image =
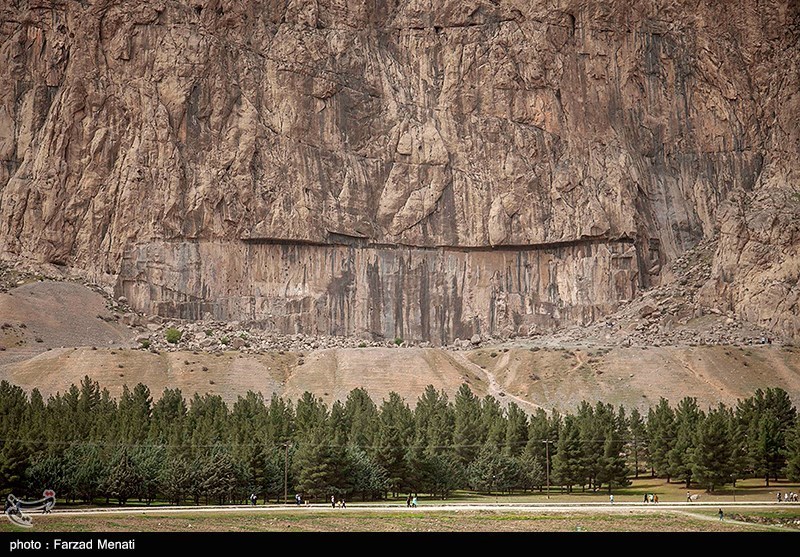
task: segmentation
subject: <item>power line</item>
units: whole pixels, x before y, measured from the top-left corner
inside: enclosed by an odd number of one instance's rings
[[[36,440],[6,437],[0,439],[0,443],[17,443],[37,445],[87,446],[121,448],[159,448],[163,447],[192,448],[241,447],[260,447],[265,446],[284,447],[285,442],[273,443],[262,443],[258,442],[240,443],[225,441],[210,443],[173,443],[96,441],[64,440]],[[396,448],[414,449],[420,447],[426,449],[482,448],[488,445],[500,448],[509,447],[525,446],[531,443],[546,443],[557,444],[558,438],[530,438],[526,440],[512,443],[506,442],[497,443],[488,441],[482,443],[423,445],[411,444],[391,445]],[[295,440],[297,446],[308,445],[317,447],[340,448],[355,447],[361,449],[378,449],[387,447],[381,444],[361,445],[353,443],[306,443]],[[582,444],[594,443],[605,444],[608,439],[579,439],[577,443]],[[615,438],[617,443],[637,443],[643,440],[639,438]],[[668,441],[677,440],[676,436],[659,438]]]

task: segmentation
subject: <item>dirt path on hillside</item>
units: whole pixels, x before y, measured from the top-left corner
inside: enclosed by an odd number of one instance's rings
[[[587,363],[586,359],[582,358],[582,353],[576,350],[574,353],[575,357],[577,363],[569,370],[569,373],[576,373],[583,365]]]
[[[454,360],[463,366],[469,368],[479,375],[485,377],[488,386],[487,393],[499,401],[503,408],[507,408],[508,404],[512,400],[525,411],[533,412],[543,407],[515,395],[506,392],[502,386],[497,381],[494,375],[487,370],[469,360],[462,352],[454,352],[449,355]]]

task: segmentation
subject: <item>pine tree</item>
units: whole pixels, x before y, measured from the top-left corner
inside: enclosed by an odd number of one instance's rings
[[[20,493],[24,488],[24,473],[27,466],[30,453],[27,443],[25,421],[28,411],[28,403],[27,398],[23,390],[3,380],[0,384],[0,437],[0,489]]]
[[[430,473],[431,491],[434,496],[438,496],[442,499],[448,498],[452,491],[464,485],[466,472],[458,457],[453,453],[442,453],[430,456]]]
[[[136,475],[139,479],[138,492],[137,494],[140,500],[144,500],[148,506],[155,500],[162,488],[161,480],[163,476],[162,469],[166,460],[166,449],[162,446],[149,445],[138,447],[132,452],[132,461],[134,465]]]
[[[87,503],[91,503],[101,493],[104,482],[109,473],[109,469],[101,449],[97,446],[75,443],[64,451],[65,461],[65,473],[69,480],[73,494]]]
[[[581,455],[573,470],[576,475],[576,483],[583,486],[595,487],[597,475],[600,469],[604,436],[602,420],[601,416],[595,416],[594,408],[585,401],[582,401],[575,416],[581,442]]]
[[[733,410],[729,408],[724,408],[727,416],[728,434],[731,445],[731,450],[730,463],[733,487],[736,487],[736,483],[738,479],[747,477],[746,475],[750,467],[746,437],[746,432],[737,418]]]
[[[30,461],[46,453],[48,448],[47,421],[47,410],[42,396],[39,390],[35,388],[31,392],[29,401],[26,407],[24,422],[24,432],[21,437],[27,440],[26,445]]]
[[[117,423],[119,410],[116,400],[112,398],[107,389],[103,389],[100,393],[100,400],[94,408],[95,417],[91,437],[95,442],[107,445],[111,445],[122,442],[118,435],[117,428],[113,426]]]
[[[610,426],[606,431],[599,471],[597,477],[597,483],[598,487],[603,484],[607,485],[609,494],[613,488],[628,486],[631,482],[628,479],[629,469],[628,469],[624,452],[624,441],[621,435],[621,431]]]
[[[153,443],[169,446],[170,454],[183,454],[184,446],[187,440],[185,430],[188,412],[187,406],[180,390],[176,389],[165,388],[159,400],[153,404],[151,421],[148,438]]]
[[[490,443],[482,448],[477,457],[467,468],[467,476],[471,487],[476,490],[490,494],[494,492],[509,491],[517,482],[518,471],[514,460],[501,454]]]
[[[732,479],[733,475],[732,459],[733,449],[728,421],[728,416],[721,404],[717,409],[711,411],[696,424],[696,438],[690,460],[692,471],[692,476],[697,483],[705,487],[708,492],[713,492],[715,488],[723,485]]]
[[[178,456],[176,457],[168,458],[161,467],[159,480],[162,487],[162,494],[166,497],[169,502],[179,505],[191,496],[192,485],[200,485],[194,476],[192,467],[185,458]]]
[[[696,403],[696,399],[691,397],[685,397],[677,406],[675,414],[675,442],[667,454],[670,477],[684,481],[688,489],[692,479],[692,454],[695,448],[695,434],[697,427],[703,416]]]
[[[331,439],[333,444],[342,447],[348,446],[349,427],[347,418],[343,404],[337,400],[332,404],[329,420],[331,431]]]
[[[752,432],[753,442],[751,446],[751,457],[755,474],[764,478],[767,488],[771,477],[777,478],[778,474],[784,465],[785,440],[780,421],[772,409],[768,408],[761,414]]]
[[[83,440],[94,438],[95,429],[95,425],[98,418],[97,410],[101,400],[101,391],[98,383],[90,379],[88,375],[82,379],[80,386],[80,391],[76,415],[76,421],[75,425],[78,438]]]
[[[753,396],[738,402],[736,413],[736,417],[744,436],[752,472],[757,476],[764,477],[768,487],[770,477],[777,479],[778,475],[785,464],[784,455],[786,448],[785,433],[792,428],[796,417],[796,410],[785,391],[779,388],[769,388],[765,391],[757,389]]]
[[[25,487],[24,474],[28,464],[28,452],[24,443],[17,440],[4,440],[0,449],[0,489],[11,492],[21,493]]]
[[[484,437],[481,422],[481,411],[480,402],[465,382],[460,387],[454,398],[454,428],[453,441],[456,454],[463,466],[468,466],[471,461],[475,459],[484,441]]]
[[[202,492],[206,498],[219,504],[224,504],[234,499],[233,495],[237,484],[237,467],[229,451],[222,445],[214,446],[210,453],[204,460],[198,479],[202,487]]]
[[[150,429],[150,424],[152,405],[152,398],[148,387],[139,382],[131,392],[125,384],[119,403],[117,415],[118,423],[119,440],[127,445],[138,444],[145,442]]]
[[[137,476],[135,466],[129,453],[125,448],[121,448],[116,453],[108,475],[108,483],[107,488],[111,496],[115,497],[120,505],[124,505],[130,498],[135,496],[139,487],[140,478]]]
[[[418,400],[414,412],[414,420],[415,442],[427,456],[438,455],[451,452],[453,441],[453,431],[455,420],[453,408],[448,402],[448,397],[444,391],[437,392],[432,385],[428,385]]]
[[[38,497],[47,489],[54,490],[57,497],[66,500],[73,495],[72,492],[73,486],[68,475],[66,460],[63,454],[40,454],[25,471],[26,491],[30,496]]]
[[[372,447],[375,443],[378,428],[379,416],[378,408],[364,388],[356,388],[349,393],[344,406],[346,422],[349,429],[347,437],[349,443],[362,448]]]
[[[490,395],[486,395],[481,402],[480,420],[481,426],[481,431],[485,432],[485,438],[484,443],[497,452],[503,450],[507,426],[503,411],[498,401]]]
[[[540,463],[545,470],[545,480],[547,476],[548,469],[552,470],[553,464],[553,459],[557,450],[557,443],[561,426],[561,417],[555,410],[549,418],[543,409],[538,409],[530,418],[528,441],[526,447],[526,454],[536,461]]]
[[[295,408],[294,427],[295,437],[301,439],[310,432],[315,430],[326,422],[328,418],[328,409],[322,400],[306,390],[297,402]]]
[[[407,405],[396,392],[390,392],[388,400],[384,400],[380,409],[380,423],[378,432],[376,460],[388,472],[390,488],[395,496],[401,490],[407,487],[406,482],[408,475],[406,465],[406,453],[411,444],[413,432],[413,414]]]
[[[520,455],[524,452],[527,445],[528,437],[528,429],[529,425],[527,416],[514,402],[508,404],[507,413],[504,449],[503,449],[505,456],[516,457]]]
[[[234,405],[229,418],[229,427],[230,451],[233,459],[241,469],[242,479],[246,480],[242,488],[249,493],[260,492],[260,488],[265,482],[265,461],[266,449],[265,442],[268,419],[268,411],[261,394],[248,391],[244,397],[240,396]]]
[[[667,400],[662,397],[656,407],[648,410],[647,431],[647,441],[651,467],[655,475],[666,478],[668,483],[671,478],[671,469],[669,465],[669,451],[674,445],[676,438],[676,431],[675,414]]]
[[[568,493],[572,493],[572,487],[584,480],[581,461],[583,457],[579,426],[575,417],[568,415],[564,418],[559,434],[556,454],[553,458],[552,468],[553,476],[559,484],[566,487]]]
[[[280,445],[288,442],[292,437],[294,433],[294,412],[291,403],[284,400],[273,393],[268,406],[267,424],[265,430],[265,437],[264,441],[266,445]]]
[[[352,470],[352,487],[353,491],[361,495],[362,500],[375,499],[379,497],[390,488],[388,475],[385,469],[372,457],[363,449],[355,445],[349,445],[346,450],[346,454]]]
[[[786,459],[786,473],[789,480],[795,482],[800,481],[800,420],[797,420],[793,428],[786,435],[787,441],[784,456]]]
[[[293,446],[287,448],[282,446],[265,446],[264,453],[263,483],[259,486],[266,499],[274,496],[277,502],[285,495],[284,490],[284,481],[288,482],[286,488],[295,484],[291,467],[286,470],[284,468],[287,464],[287,452],[289,462],[293,462],[295,451]]]
[[[524,490],[541,489],[545,482],[545,471],[544,467],[538,460],[527,453],[522,453],[516,457],[518,470],[520,470],[519,487]]]
[[[432,385],[428,385],[417,401],[413,414],[414,422],[412,444],[406,456],[408,475],[408,485],[415,492],[427,492],[433,495],[440,492],[439,486],[449,487],[450,482],[442,483],[437,476],[443,462],[447,460],[442,458],[453,454],[452,441],[454,418],[453,410],[444,391],[438,392]]]
[[[202,396],[195,393],[189,404],[188,412],[186,417],[187,445],[190,445],[190,458],[199,459],[208,456],[210,449],[227,441],[229,429],[229,414],[227,406],[220,396],[207,393]]]
[[[306,429],[304,435],[298,444],[297,450],[292,459],[292,466],[296,480],[295,487],[306,496],[325,500],[331,495],[336,495],[351,492],[353,488],[352,475],[348,476],[347,463],[341,458],[340,449],[331,445],[329,428],[324,423],[311,430]]]
[[[640,470],[643,468],[647,461],[646,452],[647,454],[647,431],[645,423],[638,409],[634,408],[631,412],[628,422],[629,426],[628,430],[630,439],[628,445],[631,457],[632,457],[634,466],[634,477],[638,479]]]

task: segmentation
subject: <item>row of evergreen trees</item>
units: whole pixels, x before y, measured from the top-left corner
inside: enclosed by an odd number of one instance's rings
[[[767,482],[783,477],[800,481],[800,423],[787,392],[779,389],[760,390],[731,409],[723,405],[704,411],[688,396],[673,408],[664,398],[645,415],[602,403],[582,403],[574,414],[538,411],[530,416],[512,403],[505,409],[492,397],[478,398],[465,383],[452,400],[429,385],[412,408],[394,392],[378,406],[363,389],[353,389],[345,400],[329,406],[308,392],[294,403],[273,395],[269,401],[250,391],[229,408],[219,395],[196,395],[187,401],[178,389],[166,389],[155,403],[148,388],[140,383],[116,400],[87,376],[80,384],[45,401],[37,389],[29,395],[16,386],[0,381],[0,488],[35,497],[45,488],[54,489],[60,499],[90,501],[166,500],[176,504],[242,502],[254,491],[265,499],[282,500],[285,493],[302,493],[306,499],[325,500],[332,495],[373,499],[406,492],[429,493],[445,499],[455,489],[471,489],[487,493],[541,490],[547,485],[596,490],[628,485],[631,477],[647,474],[712,490],[741,478],[760,477]]]

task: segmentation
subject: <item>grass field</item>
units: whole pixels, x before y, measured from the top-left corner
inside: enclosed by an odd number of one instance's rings
[[[741,518],[751,516],[747,510],[736,510],[737,520],[717,520],[714,510],[680,511],[643,511],[635,510],[616,512],[593,511],[589,512],[555,512],[540,510],[506,512],[501,510],[461,511],[437,511],[410,510],[406,512],[376,511],[355,508],[332,511],[312,509],[277,513],[273,510],[197,512],[174,514],[163,513],[92,516],[67,516],[51,515],[34,517],[34,532],[91,532],[108,531],[153,532],[188,531],[249,532],[254,531],[277,532],[569,532],[577,531],[598,532],[723,532],[790,531],[781,523],[744,522]],[[0,525],[0,532],[21,531],[7,522]],[[792,516],[800,520],[800,510]],[[792,513],[783,513],[785,519]]]
[[[615,505],[610,505],[607,493],[577,492],[571,495],[552,493],[549,499],[544,494],[508,495],[483,495],[471,493],[458,493],[446,501],[420,497],[418,509],[406,509],[404,498],[374,503],[350,501],[347,509],[333,509],[322,506],[305,508],[269,504],[255,507],[178,510],[168,506],[151,507],[145,515],[138,506],[113,507],[113,514],[59,514],[66,511],[89,512],[89,507],[60,504],[51,515],[32,515],[35,532],[165,531],[270,532],[661,532],[709,532],[800,531],[800,502],[790,507],[747,507],[755,503],[773,504],[776,491],[800,491],[800,485],[783,483],[767,488],[758,479],[740,482],[736,490],[736,504],[731,488],[712,494],[692,489],[701,496],[695,503],[686,504],[686,486],[655,479],[639,479],[623,490],[615,491]],[[642,503],[644,493],[659,494],[659,505]],[[0,533],[23,530],[4,520],[0,525]],[[725,506],[725,521],[718,520],[716,504]]]

